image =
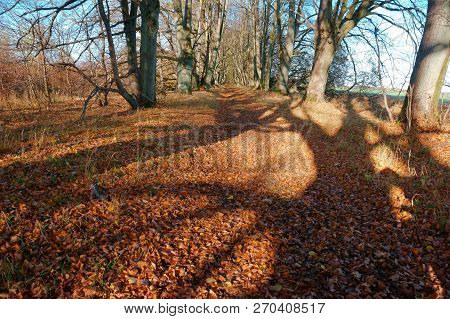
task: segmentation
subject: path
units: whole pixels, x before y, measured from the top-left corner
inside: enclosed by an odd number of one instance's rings
[[[83,173],[91,159],[93,146],[56,158],[24,163],[17,162],[1,169],[2,178],[21,171],[24,183],[0,183],[1,190],[7,197],[0,208],[5,217],[1,247],[14,271],[7,273],[12,296],[89,297],[276,297],[280,298],[383,297],[443,297],[448,282],[445,235],[421,220],[409,221],[401,219],[411,215],[405,196],[411,198],[410,189],[421,180],[408,174],[407,165],[389,148],[399,143],[400,136],[388,131],[376,116],[356,101],[348,100],[316,106],[295,106],[288,98],[234,87],[223,87],[208,95],[208,102],[218,106],[214,109],[203,110],[205,118],[214,117],[205,124],[185,124],[194,116],[182,110],[176,126],[148,124],[156,112],[172,112],[157,109],[130,116],[134,122],[125,117],[113,120],[127,124],[120,129],[139,128],[139,135],[97,146],[98,173],[112,193],[111,201],[101,201],[89,198],[89,183]],[[99,134],[112,132],[100,127]],[[431,169],[442,170],[436,163]],[[45,205],[38,201],[50,199]]]

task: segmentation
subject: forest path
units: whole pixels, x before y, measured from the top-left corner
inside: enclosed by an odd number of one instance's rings
[[[52,125],[44,129],[51,143],[24,149],[23,153],[12,152],[0,159],[0,293],[15,297],[236,297],[321,298],[344,297],[443,297],[448,283],[445,232],[440,231],[429,214],[416,218],[410,200],[423,180],[410,174],[408,163],[397,153],[403,139],[395,126],[382,121],[366,103],[350,98],[318,105],[300,104],[289,97],[237,87],[225,86],[206,92],[196,92],[191,97],[167,96],[160,107],[136,112],[107,108],[91,109],[86,121],[80,124],[78,109],[74,110],[73,120],[52,111],[45,120]],[[97,181],[108,190],[109,198],[101,201],[89,195],[92,181]],[[421,198],[431,198],[435,192],[444,197],[447,183],[443,177],[442,187],[420,188]],[[445,169],[427,159],[427,166],[438,184]],[[28,136],[35,136],[34,125],[48,123],[31,117]],[[14,132],[20,133],[26,123],[20,122]]]

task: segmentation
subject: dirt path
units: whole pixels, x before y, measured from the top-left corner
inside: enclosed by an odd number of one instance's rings
[[[446,233],[436,229],[432,217],[425,215],[408,219],[414,212],[407,202],[417,190],[418,178],[411,175],[401,157],[392,156],[401,137],[357,101],[348,100],[316,106],[295,106],[288,98],[234,87],[224,87],[206,96],[216,107],[195,112],[207,123],[201,123],[186,111],[177,116],[177,124],[157,126],[149,122],[153,113],[139,115],[138,136],[96,148],[99,159],[99,176],[111,193],[111,200],[103,201],[89,198],[89,180],[68,168],[87,167],[88,152],[79,151],[52,162],[44,161],[3,167],[3,176],[21,170],[26,177],[51,167],[44,183],[33,182],[32,192],[25,184],[0,184],[6,199],[0,207],[4,217],[1,247],[9,263],[3,262],[3,291],[13,296],[97,297],[307,297],[441,297],[446,295],[448,261],[446,247]],[[67,193],[68,188],[78,190],[71,198],[61,197],[57,203],[38,203],[43,191],[51,189],[53,198]],[[429,169],[442,172],[440,164],[434,162]],[[113,158],[117,167],[107,168]],[[9,272],[5,266],[18,268]],[[168,115],[170,109],[160,112]]]

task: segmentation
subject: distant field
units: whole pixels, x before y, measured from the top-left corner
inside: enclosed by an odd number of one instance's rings
[[[355,93],[360,93],[372,96],[380,95],[382,93],[380,88],[364,88],[356,87],[349,91]],[[387,94],[389,98],[394,99],[403,100],[406,94],[406,91],[391,90],[387,90]],[[442,103],[446,104],[450,104],[450,92],[446,92],[441,94],[441,99]],[[337,92],[342,92],[347,90],[349,88],[341,87],[336,89]]]

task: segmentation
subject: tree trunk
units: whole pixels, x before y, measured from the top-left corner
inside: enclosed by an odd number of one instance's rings
[[[402,112],[403,121],[407,118],[406,114],[411,114],[409,121],[414,128],[419,131],[427,131],[434,130],[439,128],[439,98],[448,66],[449,59],[450,27],[449,20],[450,8],[448,0],[429,0],[428,5],[428,12],[424,32],[411,77],[408,92],[406,96]],[[410,110],[406,109],[410,106]]]
[[[201,67],[202,64],[200,63],[202,56],[203,51],[204,53],[202,39],[204,38],[205,16],[205,11],[206,3],[204,0],[200,0],[199,5],[198,21],[197,22],[196,37],[192,39],[195,58],[194,63],[193,76],[194,86],[196,90],[201,86],[202,82],[201,75],[202,74]]]
[[[252,45],[253,53],[253,74],[254,86],[256,90],[260,87],[261,75],[261,57],[260,46],[261,32],[259,26],[259,0],[252,0],[252,12],[253,40],[253,47]]]
[[[206,81],[206,77],[209,69],[209,64],[210,50],[212,34],[211,28],[212,14],[212,4],[210,1],[207,6],[207,15],[205,12],[205,24],[204,29],[206,33],[206,40],[205,44],[202,44],[204,55],[202,66],[202,71],[200,77],[200,85],[205,85]]]
[[[279,89],[282,94],[289,94],[289,75],[291,67],[291,63],[293,55],[294,47],[295,33],[296,25],[295,20],[296,16],[295,9],[295,0],[289,0],[288,28],[286,37],[285,41],[285,45],[283,45],[282,40],[282,35],[279,33],[280,55],[279,84]],[[278,26],[279,31],[281,34],[281,25]],[[277,7],[280,8],[279,2]],[[279,23],[280,25],[280,19],[278,19]]]
[[[265,72],[264,71],[263,88],[267,92],[270,88],[270,81],[273,62],[274,51],[276,42],[277,34],[277,23],[278,5],[278,1],[275,1],[274,5],[274,9],[272,27],[269,38],[269,45],[267,61],[267,66]]]
[[[316,47],[313,65],[310,78],[307,89],[307,99],[311,101],[323,101],[325,98],[325,94],[326,86],[328,78],[328,72],[332,63],[336,50],[333,40],[329,37],[325,37],[317,39]]]
[[[181,0],[174,0],[173,4],[175,12],[177,28],[176,34],[178,43],[177,62],[177,88],[179,93],[184,94],[192,94],[192,78],[194,63],[194,59],[191,38],[191,17],[192,13],[191,0],[185,0],[184,9],[182,6]]]
[[[349,5],[347,1],[341,0],[337,1],[327,0],[320,0],[319,12],[315,24],[315,55],[309,83],[308,85],[306,99],[314,101],[320,101],[324,100],[327,81],[328,79],[328,72],[340,43],[345,37],[359,22],[376,9],[390,3],[390,1],[376,1],[372,0],[354,1]]]
[[[152,106],[156,101],[156,84],[157,62],[157,43],[159,23],[159,17],[160,7],[159,0],[144,0],[140,3],[141,19],[141,35],[140,58],[140,86],[141,90],[139,99],[141,106]]]
[[[104,86],[108,86],[108,71],[106,61],[106,41],[104,36],[101,40],[100,50],[101,62],[103,73],[104,82]],[[100,103],[102,107],[105,107],[109,105],[108,98],[109,91],[105,90],[102,92],[103,96],[103,101],[100,97]],[[102,21],[100,21],[100,29],[103,36],[105,33],[104,27]]]
[[[45,95],[47,100],[47,109],[49,109],[52,103],[51,94],[51,90],[49,82],[48,73],[47,62],[46,57],[44,53],[44,51],[42,51],[42,55],[43,75],[43,79]]]
[[[269,40],[268,39],[267,34],[269,30],[269,24],[270,24],[269,20],[270,14],[269,5],[266,0],[264,0],[263,3],[264,7],[263,26],[262,30],[261,47],[261,67],[260,88],[264,90],[265,84],[266,73],[267,67],[267,49],[269,44]]]
[[[110,53],[110,59],[111,67],[113,71],[114,79],[118,90],[120,94],[129,104],[133,109],[139,108],[139,104],[135,97],[128,92],[124,86],[122,81],[120,77],[117,61],[116,51],[112,34],[110,21],[108,17],[110,13],[106,14],[104,5],[103,0],[97,0],[99,12],[100,15],[105,27],[106,36],[108,44],[108,48]]]
[[[211,55],[211,65],[208,67],[205,80],[205,86],[208,91],[211,88],[213,83],[213,77],[217,66],[217,62],[223,31],[223,27],[226,16],[226,13],[228,4],[228,0],[219,0],[218,5],[219,3],[218,10],[218,19],[215,33],[213,41],[213,45]]]
[[[120,0],[120,4],[121,8],[124,27],[125,41],[126,39],[127,54],[128,76],[126,82],[126,84],[130,92],[134,97],[134,98],[139,99],[140,94],[139,73],[137,56],[136,37],[136,29],[137,13],[138,5],[132,0],[129,7],[128,0]]]

